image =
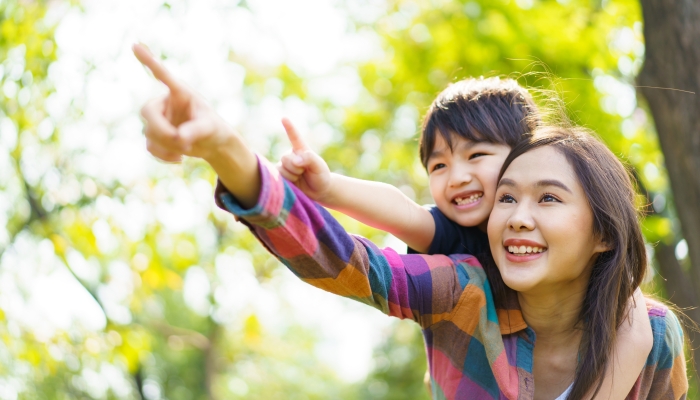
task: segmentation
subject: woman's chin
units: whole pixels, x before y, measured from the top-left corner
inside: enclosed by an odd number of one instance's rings
[[[505,273],[502,271],[501,273],[504,284],[513,290],[520,292],[526,292],[530,291],[536,287],[538,280],[533,277],[531,271],[529,274],[509,273]]]

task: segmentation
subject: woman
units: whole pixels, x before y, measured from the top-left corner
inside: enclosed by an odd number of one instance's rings
[[[509,290],[517,292],[520,308],[530,328],[537,333],[538,343],[534,350],[536,382],[544,384],[544,398],[552,398],[561,391],[567,377],[575,376],[569,398],[582,398],[590,387],[596,387],[602,372],[612,361],[608,359],[616,332],[626,314],[626,301],[642,281],[647,263],[645,246],[636,214],[634,199],[635,193],[626,170],[608,148],[583,129],[542,128],[529,140],[514,148],[504,163],[488,230],[492,253],[499,271],[488,275],[496,293],[496,302]],[[654,349],[635,389],[641,398],[681,397],[688,388],[682,349],[682,331],[675,316],[659,303],[647,301],[655,338]],[[662,347],[666,353],[666,365],[676,369],[668,374],[675,386],[667,387],[648,377],[661,374],[648,364]],[[658,334],[668,334],[668,342],[658,341]],[[569,362],[552,358],[553,353]]]
[[[171,88],[171,96],[148,104],[143,110],[150,152],[161,159],[175,161],[183,154],[204,158],[214,167],[222,183],[217,190],[217,202],[243,219],[268,249],[306,283],[371,305],[390,315],[415,320],[424,330],[435,398],[496,399],[552,399],[569,390],[568,399],[579,399],[599,389],[602,373],[610,364],[609,356],[616,331],[624,319],[627,301],[642,278],[647,257],[635,213],[632,186],[623,167],[604,145],[582,132],[552,129],[537,132],[533,139],[514,149],[503,167],[497,195],[499,200],[488,223],[489,239],[498,270],[482,268],[472,256],[398,255],[390,249],[381,250],[365,239],[348,235],[333,217],[284,180],[265,160],[258,160],[237,135],[208,107],[155,65],[154,74]],[[683,398],[687,390],[682,332],[676,316],[660,304],[647,302],[654,335],[654,347],[630,398]],[[186,111],[179,127],[171,116],[175,107]]]

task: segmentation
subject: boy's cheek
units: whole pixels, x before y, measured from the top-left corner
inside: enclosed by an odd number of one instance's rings
[[[444,197],[445,186],[441,179],[437,177],[430,177],[429,180],[429,188],[431,196],[436,203],[441,202]]]

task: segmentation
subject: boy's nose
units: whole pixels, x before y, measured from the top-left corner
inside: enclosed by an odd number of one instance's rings
[[[457,187],[462,186],[469,183],[473,180],[472,174],[466,171],[460,171],[459,169],[455,168],[452,172],[449,183],[450,187]]]

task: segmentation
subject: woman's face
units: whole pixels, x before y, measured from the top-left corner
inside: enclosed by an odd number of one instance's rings
[[[571,166],[564,155],[551,146],[544,146],[525,153],[514,160],[505,172],[497,187],[496,200],[488,224],[488,233],[491,250],[505,284],[516,291],[538,293],[544,291],[572,289],[586,287],[594,261],[598,253],[608,250],[593,232],[593,216],[585,194]]]

